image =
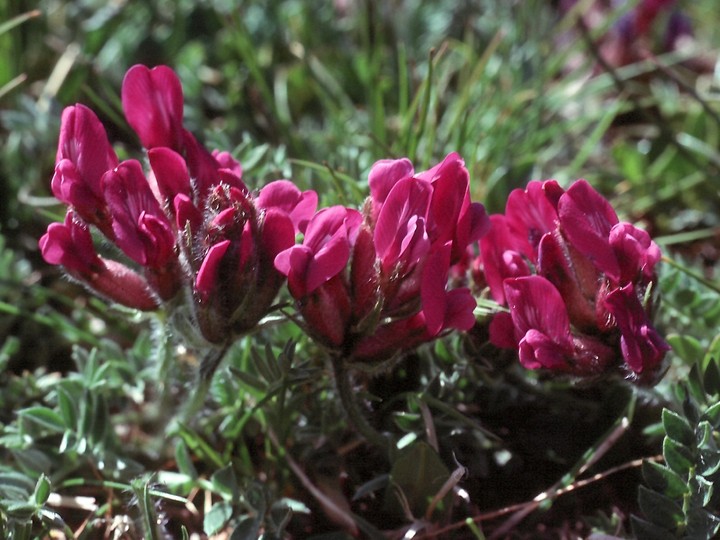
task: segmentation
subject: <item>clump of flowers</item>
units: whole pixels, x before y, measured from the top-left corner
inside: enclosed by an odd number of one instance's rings
[[[596,375],[621,367],[629,377],[643,383],[654,382],[662,369],[663,359],[669,347],[651,323],[654,307],[653,294],[657,281],[656,265],[662,256],[660,250],[647,233],[629,223],[620,222],[612,206],[584,180],[577,180],[566,192],[554,181],[530,182],[526,190],[515,190],[510,194],[504,215],[490,215],[491,230],[480,242],[477,279],[488,288],[493,299],[509,309],[494,316],[490,326],[490,339],[497,346],[517,349],[521,363],[529,369],[542,368],[581,376]]]
[[[69,207],[64,223],[52,223],[39,243],[43,256],[48,263],[62,265],[70,276],[113,302],[145,311],[163,308],[187,310],[205,339],[214,344],[227,344],[232,337],[252,329],[266,315],[285,278],[272,265],[276,255],[295,244],[295,235],[303,231],[317,206],[317,195],[311,191],[302,192],[288,180],[278,180],[253,193],[243,182],[241,165],[226,152],[208,152],[182,124],[183,96],[180,81],[171,69],[162,65],[153,69],[138,65],[128,71],[122,84],[122,102],[125,117],[146,150],[148,169],[135,159],[119,161],[98,118],[91,110],[80,104],[66,108],[63,114],[55,170],[51,185],[53,194]],[[115,258],[98,255],[91,231],[93,227],[117,248]]]
[[[468,172],[461,158],[453,153],[428,171],[417,173],[408,159],[378,161],[369,172],[370,197],[366,201],[361,212],[340,206],[320,210],[309,222],[303,242],[279,253],[275,259],[275,267],[288,277],[289,289],[303,318],[307,332],[334,353],[349,361],[375,363],[435,338],[448,329],[469,330],[475,323],[473,311],[477,303],[466,287],[448,289],[448,278],[451,267],[462,260],[469,246],[488,231],[489,222],[483,206],[470,201]]]
[[[377,364],[453,330],[467,331],[475,325],[475,299],[459,278],[467,267],[469,249],[478,241],[480,248],[476,276],[495,301],[508,309],[492,318],[490,338],[497,346],[517,348],[522,365],[581,375],[600,375],[621,364],[629,376],[646,384],[660,373],[668,346],[651,324],[660,250],[645,231],[620,221],[609,203],[581,179],[565,191],[554,181],[534,182],[510,195],[504,215],[487,216],[483,205],[471,202],[468,170],[455,152],[427,171],[416,173],[409,159],[377,161],[369,173],[369,196],[360,211],[338,205],[317,211],[317,193],[299,190],[290,180],[277,180],[254,192],[243,183],[241,166],[228,152],[209,151],[182,125],[183,97],[179,79],[170,68],[137,66],[128,70],[121,89],[124,114],[146,150],[146,168],[138,159],[119,161],[97,116],[84,105],[69,106],[63,113],[52,192],[69,207],[64,222],[51,224],[39,244],[47,262],[62,265],[70,276],[106,298],[132,308],[151,311],[161,308],[189,318],[205,339],[223,350],[235,337],[252,330],[269,311],[286,278],[306,332],[330,351],[338,370],[346,362]],[[93,229],[115,248],[114,257],[98,254]]]

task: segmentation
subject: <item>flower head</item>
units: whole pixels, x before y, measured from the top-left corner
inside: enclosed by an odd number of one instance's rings
[[[364,215],[355,210],[338,206],[322,210],[310,220],[302,243],[280,253],[275,260],[276,269],[288,276],[289,288],[303,316],[308,332],[328,347],[356,361],[376,362],[436,337],[446,330],[455,329],[467,330],[473,326],[475,301],[467,288],[448,289],[450,267],[464,257],[470,243],[478,240],[489,228],[483,206],[470,202],[467,171],[460,157],[452,153],[440,164],[427,171],[415,174],[409,159],[383,160],[374,165],[369,173],[370,196],[364,207]]]
[[[68,274],[109,299],[134,308],[153,310],[162,305],[170,309],[188,308],[205,339],[219,344],[253,328],[267,313],[285,278],[274,266],[275,256],[294,245],[296,233],[304,230],[317,205],[317,195],[310,191],[303,192],[286,179],[274,182],[253,194],[242,180],[242,167],[228,152],[208,151],[183,126],[183,94],[178,76],[166,65],[151,69],[140,65],[130,68],[122,83],[122,103],[126,118],[147,151],[148,171],[138,160],[130,159],[119,164],[100,122],[90,110],[79,104],[64,111],[55,174],[52,181],[53,194],[71,207],[65,224],[51,224],[39,244],[46,261],[63,266]],[[119,262],[97,256],[89,227],[94,226],[137,267],[133,270]],[[191,292],[177,301],[181,288]],[[191,305],[183,307],[185,297]]]
[[[555,181],[531,182],[525,190],[515,190],[509,197],[505,215],[491,215],[492,230],[480,242],[480,259],[475,266],[482,268],[481,281],[489,287],[492,298],[509,307],[510,313],[499,313],[490,325],[490,339],[498,346],[518,349],[522,364],[531,369],[543,368],[580,375],[598,374],[608,370],[621,359],[631,377],[647,383],[661,370],[662,360],[668,348],[651,323],[651,304],[644,305],[641,300],[657,280],[656,266],[660,259],[660,250],[647,233],[631,224],[620,221],[610,204],[584,180],[577,180],[564,192]]]

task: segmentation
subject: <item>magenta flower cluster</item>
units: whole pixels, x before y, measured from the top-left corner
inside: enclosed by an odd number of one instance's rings
[[[476,303],[467,287],[447,289],[450,267],[460,262],[470,244],[477,241],[488,229],[489,223],[483,206],[470,200],[468,172],[458,154],[451,154],[432,169],[416,174],[409,160],[382,160],[373,166],[369,175],[370,194],[361,213],[353,209],[338,206],[321,210],[310,220],[303,242],[280,253],[276,259],[276,267],[287,276],[290,292],[297,301],[309,333],[331,349],[354,361],[378,361],[432,339],[449,329],[468,330],[476,323],[473,313]]]
[[[578,180],[565,192],[555,181],[531,182],[525,190],[515,190],[510,194],[504,215],[491,215],[492,229],[480,242],[480,277],[487,285],[494,300],[508,307],[508,311],[496,315],[490,325],[491,341],[498,346],[518,349],[521,364],[531,369],[542,368],[580,375],[596,375],[616,366],[619,358],[624,359],[624,368],[629,377],[644,382],[653,382],[659,374],[664,356],[669,347],[652,325],[653,294],[657,281],[656,265],[661,257],[660,250],[645,231],[620,221],[609,203],[584,180]]]
[[[122,85],[122,103],[125,116],[146,150],[148,169],[135,159],[119,162],[96,115],[82,104],[66,108],[63,114],[55,171],[51,185],[54,196],[69,206],[65,222],[51,224],[39,244],[46,262],[62,265],[69,275],[110,300],[139,310],[154,310],[164,304],[169,307],[191,298],[191,315],[204,337],[212,343],[226,343],[232,336],[250,330],[266,315],[285,279],[274,267],[275,256],[295,243],[296,234],[303,232],[318,203],[314,191],[302,192],[288,180],[274,181],[255,194],[243,183],[241,166],[226,152],[208,152],[182,124],[183,96],[179,79],[169,67],[161,66],[151,69],[138,65],[128,70]],[[97,254],[91,232],[93,226],[125,257],[108,258]]]
[[[650,323],[659,250],[647,233],[619,220],[610,205],[583,180],[564,191],[555,181],[535,182],[510,194],[505,215],[487,216],[481,203],[471,202],[468,170],[455,152],[427,171],[416,172],[408,159],[378,161],[369,172],[369,196],[360,210],[341,206],[317,209],[318,197],[314,191],[301,191],[290,180],[277,180],[256,191],[245,185],[241,166],[228,152],[208,151],[183,125],[183,95],[179,79],[169,67],[133,66],[124,77],[121,96],[125,116],[145,150],[145,159],[119,161],[97,116],[83,105],[68,107],[63,114],[52,191],[68,208],[64,222],[51,224],[39,244],[46,262],[63,266],[68,275],[111,301],[140,310],[164,309],[186,314],[209,343],[224,344],[253,329],[272,309],[285,280],[306,332],[335,355],[353,362],[379,362],[453,330],[467,331],[476,325],[476,300],[465,285],[470,254],[479,243],[478,276],[495,301],[509,310],[493,317],[490,336],[495,345],[517,348],[522,365],[582,375],[599,374],[617,366],[620,357],[633,376],[647,382],[658,372],[668,347]]]

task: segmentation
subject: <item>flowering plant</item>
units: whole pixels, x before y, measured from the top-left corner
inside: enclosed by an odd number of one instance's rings
[[[566,192],[554,181],[530,182],[526,190],[515,190],[509,195],[505,215],[491,215],[492,231],[480,241],[477,279],[486,283],[494,300],[508,307],[509,311],[496,314],[491,323],[490,334],[492,342],[500,347],[517,348],[521,364],[532,369],[543,368],[580,375],[598,375],[616,367],[618,357],[623,359],[622,370],[631,378],[644,383],[654,382],[662,371],[662,361],[669,347],[651,324],[654,307],[654,292],[657,282],[656,266],[661,256],[660,250],[645,231],[619,220],[609,203],[584,180],[577,180]]]
[[[527,10],[523,2],[391,3],[332,2],[333,6],[282,0],[268,9],[244,3],[151,2],[102,6],[48,3],[1,26],[4,50],[20,52],[0,72],[3,198],[0,205],[2,367],[0,440],[0,537],[246,538],[309,539],[345,533],[348,538],[712,537],[720,532],[718,452],[720,364],[717,212],[714,97],[702,66],[714,53],[702,39],[712,28],[712,1],[574,2],[542,2]],[[690,19],[699,39],[664,40],[683,28]],[[559,182],[530,182],[551,170]],[[614,41],[622,55],[614,57],[606,47]],[[588,182],[569,182],[582,169]]]
[[[329,348],[352,361],[379,362],[402,350],[409,350],[449,329],[469,330],[475,322],[473,311],[476,304],[467,287],[447,289],[450,267],[462,259],[469,245],[488,231],[489,223],[482,204],[470,202],[468,173],[461,158],[456,154],[450,154],[439,164],[429,170],[416,174],[408,159],[380,161],[373,166],[369,176],[370,195],[361,212],[340,206],[320,210],[310,221],[302,244],[283,250],[275,259],[276,268],[288,277],[289,290],[297,302],[309,333]]]
[[[272,266],[275,256],[295,243],[295,235],[303,231],[318,202],[314,191],[302,192],[288,180],[278,180],[253,193],[243,182],[241,165],[226,152],[208,152],[182,124],[183,96],[179,79],[169,67],[161,66],[151,69],[138,64],[128,71],[122,84],[122,103],[127,120],[145,148],[150,170],[144,171],[141,163],[133,158],[119,163],[99,120],[91,110],[80,104],[67,108],[63,113],[52,191],[58,199],[69,206],[65,222],[51,224],[39,244],[46,262],[62,265],[70,276],[106,298],[128,307],[150,311],[162,307],[188,315],[208,342],[221,345],[252,329],[267,314],[285,278]],[[99,256],[92,241],[91,227],[95,227],[129,262]]]

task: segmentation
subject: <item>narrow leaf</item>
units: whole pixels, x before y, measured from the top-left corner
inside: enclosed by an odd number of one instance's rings
[[[638,501],[643,514],[655,524],[667,530],[672,531],[676,530],[679,525],[683,523],[683,512],[681,507],[676,503],[667,497],[640,485],[638,493]]]
[[[22,418],[30,422],[55,432],[62,433],[66,427],[61,416],[53,410],[46,407],[37,406],[21,410],[18,414]]]
[[[49,496],[51,487],[49,478],[45,474],[41,474],[35,487],[33,498],[35,502],[38,506],[44,505],[47,500]]]
[[[664,465],[651,461],[644,461],[642,467],[642,474],[645,481],[648,486],[655,491],[663,493],[670,498],[677,499],[681,498],[688,490],[686,483],[679,475]]]
[[[707,409],[702,416],[702,420],[706,420],[716,429],[720,429],[720,401]]]
[[[665,437],[663,444],[663,454],[667,465],[670,468],[682,477],[687,475],[690,468],[694,466],[694,462],[693,457],[689,450],[681,444],[677,443],[668,437]]]
[[[209,511],[204,515],[203,526],[204,532],[209,535],[213,535],[217,533],[222,529],[232,516],[233,511],[231,503],[225,502],[224,500],[213,505]]]
[[[176,445],[175,452],[175,457],[178,468],[179,471],[191,478],[197,479],[198,475],[197,471],[192,461],[187,445],[183,440],[179,440]]]
[[[667,436],[677,442],[686,446],[692,446],[695,441],[694,432],[687,420],[676,413],[665,408],[662,412],[662,422]]]
[[[217,492],[229,496],[232,500],[236,500],[238,497],[239,490],[235,473],[233,469],[232,465],[228,465],[217,471],[212,475],[211,480],[213,486]]]
[[[633,535],[637,540],[675,540],[677,539],[676,535],[661,527],[633,515],[631,518],[631,524]]]

